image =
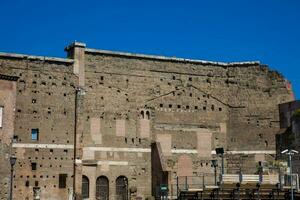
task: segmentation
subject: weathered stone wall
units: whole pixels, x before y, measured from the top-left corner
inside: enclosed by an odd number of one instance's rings
[[[0,134],[0,191],[0,199],[5,200],[9,198],[10,188],[10,170],[11,168],[9,159],[11,155],[11,140],[13,136],[14,130],[15,111],[16,93],[16,86],[15,79],[11,80],[6,80],[11,77],[2,77],[0,74],[0,98],[1,114],[0,121],[1,119]]]
[[[105,176],[109,180],[109,199],[117,199],[116,178],[125,176],[128,180],[128,194],[132,197],[140,197],[145,198],[154,194],[157,184],[168,182],[171,193],[176,176],[205,176],[207,183],[213,184],[211,159],[219,159],[214,152],[216,147],[224,147],[226,160],[226,172],[236,172],[241,168],[244,173],[252,173],[255,169],[256,162],[263,160],[267,154],[275,154],[275,134],[279,129],[278,104],[292,100],[293,94],[287,81],[279,74],[256,62],[234,63],[222,63],[131,54],[88,49],[82,43],[75,43],[66,48],[69,59],[65,59],[5,54],[0,54],[0,74],[18,76],[17,88],[15,126],[13,147],[18,159],[16,166],[14,190],[15,199],[33,199],[33,189],[38,186],[41,190],[41,199],[67,199],[75,188],[76,197],[81,198],[82,175],[89,178],[89,199],[96,199],[98,177]],[[59,174],[67,174],[66,188],[59,188]],[[37,141],[31,139],[31,130],[39,128],[39,137]],[[154,142],[158,148],[154,155],[151,149]],[[37,163],[37,169],[32,171],[31,164]],[[72,176],[75,170],[74,189]],[[151,160],[151,152],[153,160],[159,157],[159,162]],[[77,163],[73,169],[74,158]],[[157,176],[153,180],[152,173]]]
[[[84,63],[85,70],[84,74],[86,93],[85,97],[86,133],[91,132],[84,137],[84,146],[93,146],[139,148],[147,148],[150,142],[155,141],[160,142],[167,169],[174,177],[169,176],[169,184],[173,183],[173,179],[183,170],[178,162],[180,156],[185,154],[191,158],[192,162],[190,176],[196,176],[202,173],[214,173],[211,164],[211,159],[216,158],[212,151],[217,147],[224,147],[227,154],[228,165],[225,171],[236,172],[241,166],[245,173],[255,172],[255,154],[275,153],[275,133],[279,130],[278,103],[292,100],[292,92],[288,90],[287,83],[282,76],[257,63],[241,63],[224,65],[219,63],[179,61],[168,59],[154,58],[87,49],[85,52]],[[127,178],[136,180],[138,187],[138,196],[146,193],[140,193],[140,187],[150,188],[150,183],[146,182],[143,176],[134,177],[129,173]],[[96,122],[100,124],[101,139],[93,137],[90,126]],[[124,157],[120,160],[129,161],[130,166],[135,169],[140,168],[137,155],[133,155],[133,159]],[[119,172],[113,170],[112,182]],[[237,155],[246,154],[242,159]],[[106,160],[114,160],[113,155],[111,158]],[[119,169],[128,167],[124,166]]]
[[[73,187],[72,175],[73,173],[73,154],[75,89],[77,83],[77,79],[72,72],[73,70],[72,61],[39,57],[30,57],[18,55],[1,55],[0,60],[0,74],[18,76],[16,98],[14,140],[14,153],[17,157],[17,162],[15,167],[14,184],[14,199],[33,199],[33,187],[39,187],[41,191],[40,195],[41,199],[62,199],[64,200],[68,198],[68,189]],[[66,188],[59,188],[59,174],[67,174],[67,179]],[[34,141],[31,137],[31,129],[39,129],[39,133],[38,140]],[[36,163],[36,171],[31,168],[32,163]]]

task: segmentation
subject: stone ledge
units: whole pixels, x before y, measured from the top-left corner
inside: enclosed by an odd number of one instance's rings
[[[86,47],[85,52],[89,53],[100,54],[110,55],[124,57],[128,57],[146,59],[155,60],[166,61],[175,62],[190,63],[207,65],[211,65],[224,66],[224,67],[229,66],[247,66],[260,65],[260,61],[234,62],[227,62],[229,63],[223,62],[218,62],[201,60],[193,59],[178,58],[172,57],[158,56],[154,55],[138,54],[123,52],[104,50],[100,50],[87,48]]]
[[[52,62],[58,62],[70,64],[73,64],[74,60],[72,59],[61,58],[53,57],[39,56],[35,56],[23,54],[8,53],[0,52],[0,57],[12,58],[23,59],[34,60],[38,60]]]

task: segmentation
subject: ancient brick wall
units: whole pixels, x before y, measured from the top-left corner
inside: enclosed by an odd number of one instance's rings
[[[5,200],[9,198],[10,188],[10,171],[11,167],[9,159],[11,155],[11,141],[13,136],[14,130],[15,111],[16,95],[16,78],[12,77],[4,76],[0,74],[0,170],[0,199]]]
[[[186,154],[192,158],[192,175],[197,175],[201,173],[214,173],[210,161],[215,156],[212,151],[217,147],[224,147],[228,155],[228,160],[232,163],[237,162],[236,157],[229,154],[246,154],[247,159],[239,159],[238,162],[245,160],[244,165],[244,172],[253,172],[255,168],[255,154],[275,153],[275,134],[278,130],[279,126],[277,107],[278,103],[292,100],[292,94],[287,87],[287,83],[282,76],[266,67],[254,62],[247,63],[225,64],[209,62],[197,62],[159,58],[86,49],[84,60],[84,76],[86,92],[85,112],[87,123],[86,130],[90,131],[90,126],[97,117],[101,125],[101,144],[98,143],[91,133],[84,137],[84,146],[94,146],[138,148],[146,148],[151,141],[157,141],[161,144],[168,171],[175,176],[181,171],[178,159],[181,155]],[[141,167],[133,161],[139,159],[137,155],[133,155],[134,160],[125,157],[121,160],[127,160],[133,168]],[[143,176],[134,178],[140,187],[150,187],[143,182]],[[147,133],[145,138],[144,129],[150,127]],[[233,169],[237,166],[227,164]],[[138,195],[144,195],[138,191]],[[128,175],[130,180],[132,176]]]
[[[279,129],[278,104],[292,100],[293,96],[289,83],[279,74],[256,62],[224,63],[140,55],[89,49],[83,43],[75,43],[66,48],[69,59],[65,59],[9,54],[0,54],[0,74],[19,76],[16,91],[16,109],[14,138],[16,142],[13,146],[18,159],[16,169],[14,189],[15,199],[32,199],[34,189],[38,188],[42,199],[67,199],[75,188],[76,195],[80,200],[82,192],[82,175],[89,180],[89,199],[94,200],[99,193],[99,178],[107,177],[109,198],[116,199],[121,190],[118,180],[124,181],[130,197],[140,197],[144,198],[153,195],[151,173],[158,174],[155,180],[168,181],[170,188],[177,176],[203,176],[212,177],[211,159],[219,159],[214,151],[216,147],[224,147],[226,160],[226,172],[236,172],[242,165],[244,173],[250,173],[256,170],[254,165],[268,154],[275,155],[275,134]],[[151,147],[154,142],[159,146],[156,157],[160,157],[160,162],[152,163],[158,171],[151,169]],[[59,179],[60,175],[66,178],[66,185],[60,189]],[[76,171],[73,189],[73,169]],[[210,185],[213,179],[206,180]],[[74,158],[77,165],[73,168]]]
[[[72,72],[73,68],[72,61],[61,59],[55,59],[40,57],[31,57],[13,54],[13,55],[0,55],[0,74],[18,76],[16,97],[14,141],[13,147],[15,147],[13,152],[17,157],[17,162],[15,167],[14,184],[14,199],[33,199],[33,188],[36,187],[40,189],[40,195],[41,199],[67,199],[69,194],[69,187],[72,191],[73,181],[72,182],[73,169],[73,155],[75,88],[77,79]],[[66,174],[66,186],[59,189],[59,174]],[[32,136],[32,129],[37,130],[37,135]]]

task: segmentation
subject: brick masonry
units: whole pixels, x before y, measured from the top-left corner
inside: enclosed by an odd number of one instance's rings
[[[16,99],[14,125],[14,134],[17,139],[13,153],[18,157],[14,182],[14,199],[33,199],[33,189],[39,186],[41,199],[70,199],[74,190],[77,199],[81,199],[82,174],[89,178],[89,199],[96,199],[96,183],[99,176],[105,176],[109,181],[109,199],[117,199],[116,180],[120,177],[126,177],[128,182],[128,194],[131,198],[140,197],[144,199],[156,193],[155,187],[162,183],[168,183],[170,187],[177,175],[195,175],[203,173],[213,173],[213,169],[210,165],[211,159],[218,159],[214,153],[215,147],[224,147],[225,152],[237,152],[234,154],[226,153],[226,172],[237,172],[237,162],[241,162],[244,171],[251,173],[263,152],[275,151],[275,134],[279,129],[278,104],[293,100],[293,95],[289,83],[280,74],[257,62],[223,63],[132,54],[89,49],[83,43],[75,43],[66,48],[68,59],[53,58],[11,54],[0,54],[0,74],[19,77],[16,86]],[[66,187],[59,188],[59,174],[67,174]],[[39,128],[39,138],[36,142],[31,139],[31,130]],[[240,151],[253,153],[244,155],[241,161]],[[37,163],[37,170],[31,170],[32,163]],[[28,144],[39,144],[35,149]],[[53,143],[59,146],[48,146]],[[182,170],[188,167],[188,171]]]

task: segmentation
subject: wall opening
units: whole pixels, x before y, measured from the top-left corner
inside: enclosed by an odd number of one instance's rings
[[[104,176],[101,176],[97,178],[96,183],[96,199],[99,200],[108,200],[109,198],[109,182],[108,178]]]
[[[32,170],[36,170],[37,168],[37,163],[33,162],[31,164],[31,168]]]
[[[146,111],[146,118],[149,119],[150,119],[150,112],[148,111]]]
[[[82,178],[82,198],[89,198],[89,181],[88,177],[83,175]]]
[[[119,176],[116,180],[116,199],[119,200],[127,200],[128,198],[128,181],[127,177],[123,176]]]
[[[37,128],[33,128],[35,129],[31,129],[31,140],[36,141],[39,139],[39,129]]]
[[[141,118],[144,119],[144,111],[141,111]]]
[[[59,188],[66,188],[66,182],[67,174],[59,174]]]

